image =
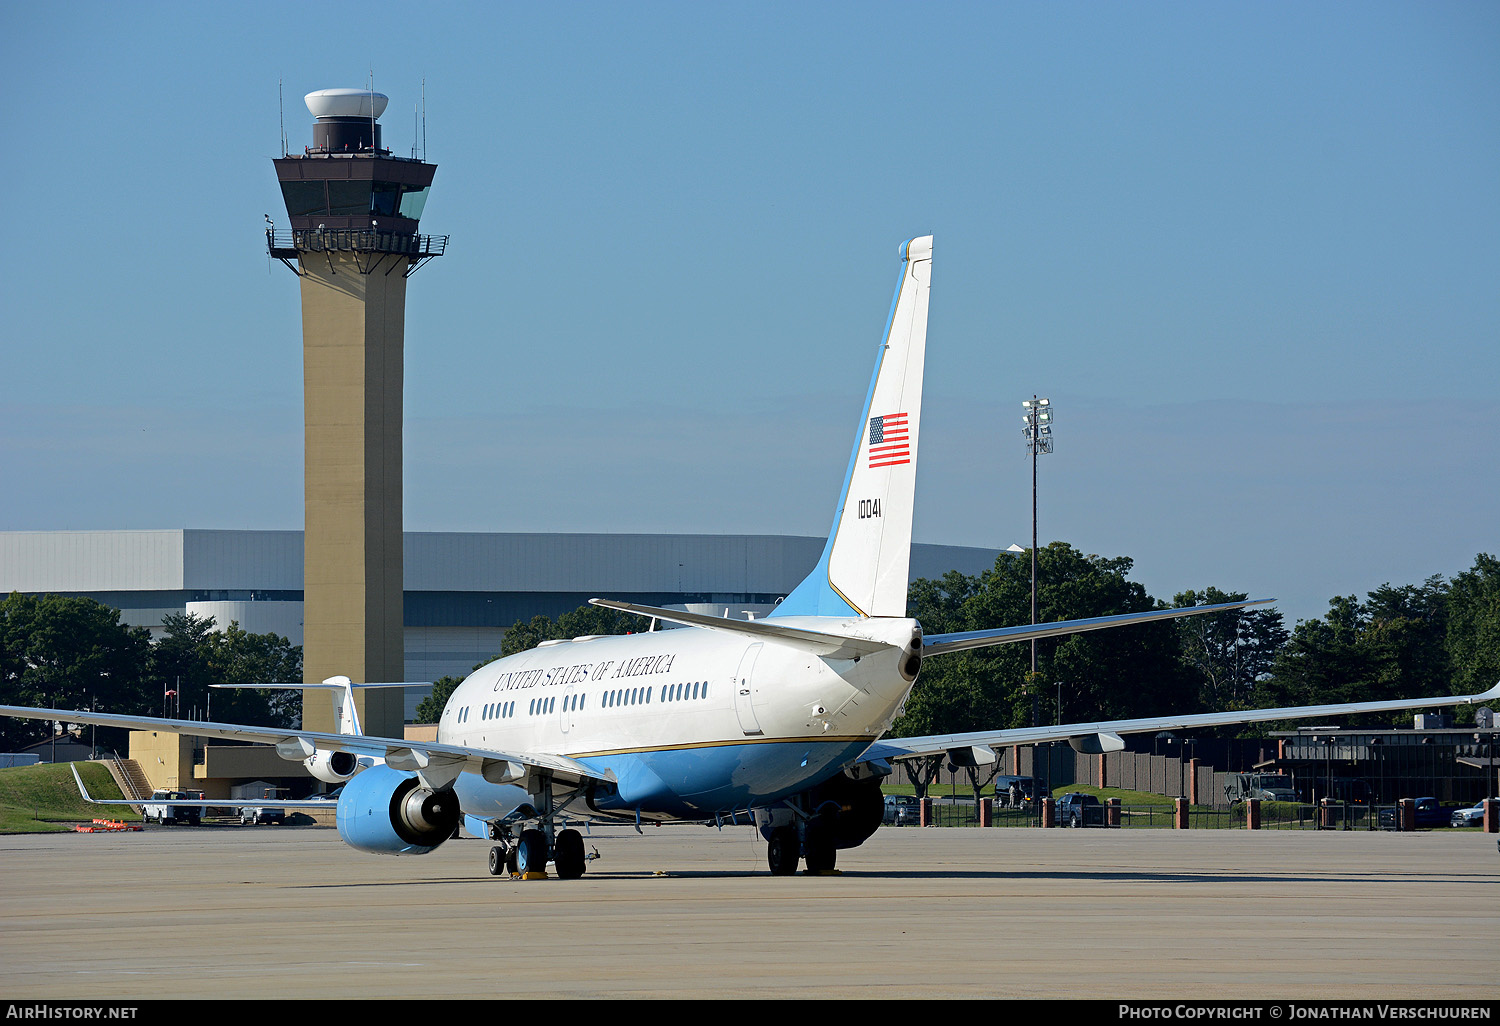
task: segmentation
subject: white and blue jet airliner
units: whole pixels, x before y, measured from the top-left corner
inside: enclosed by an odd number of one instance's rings
[[[581,877],[587,864],[582,836],[570,823],[598,820],[753,824],[765,840],[772,874],[832,870],[839,849],[863,844],[883,821],[882,780],[900,760],[943,754],[960,765],[993,764],[994,747],[1065,740],[1084,753],[1121,750],[1125,733],[1474,703],[1500,696],[1500,685],[1485,694],[1074,724],[921,737],[885,738],[926,660],[970,649],[1242,607],[1241,602],[926,637],[906,609],[933,243],[923,236],[901,246],[901,276],[879,347],[830,536],[814,570],[763,620],[739,620],[595,599],[596,603],[687,628],[553,642],[479,667],[451,693],[432,743],[364,735],[355,730],[332,733],[4,706],[0,714],[255,741],[274,745],[285,758],[305,761],[322,779],[346,781],[337,805],[337,826],[344,841],[362,851],[399,855],[427,854],[454,834],[461,821],[499,842],[490,850],[490,872],[533,874],[552,864],[560,878]],[[326,682],[353,698],[338,680]]]

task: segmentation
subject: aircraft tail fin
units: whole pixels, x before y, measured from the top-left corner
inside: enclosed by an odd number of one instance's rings
[[[930,286],[932,236],[911,239],[901,247],[903,267],[858,428],[832,529],[819,564],[770,615],[905,616]]]

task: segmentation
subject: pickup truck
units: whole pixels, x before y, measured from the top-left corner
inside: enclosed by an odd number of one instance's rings
[[[200,805],[178,805],[174,802],[201,802],[204,796],[202,791],[188,791],[168,789],[156,789],[142,807],[142,816],[148,821],[154,821],[160,824],[175,824],[180,822],[190,825],[197,825],[201,822],[202,809]]]
[[[1437,797],[1423,797],[1415,799],[1415,828],[1420,829],[1450,826],[1453,809],[1440,806]]]
[[[1482,825],[1483,821],[1485,798],[1471,807],[1458,809],[1452,812],[1449,825],[1456,828]],[[1500,799],[1487,799],[1499,801]]]
[[[1453,822],[1455,812],[1454,808],[1441,806],[1436,797],[1422,797],[1414,800],[1414,829],[1427,829],[1457,825]],[[1385,829],[1399,829],[1399,807],[1387,807],[1380,810],[1380,828]]]
[[[917,825],[919,821],[919,808],[917,799],[911,796],[899,795],[886,795],[884,801],[883,824],[897,826]]]
[[[1085,793],[1069,792],[1057,801],[1056,809],[1058,825],[1074,827],[1105,825],[1104,808],[1098,797]]]
[[[261,806],[249,805],[241,807],[241,825],[275,824],[279,825],[284,822],[286,815],[285,809],[275,805],[270,804]],[[264,793],[264,798],[270,802],[274,802],[280,795],[280,788],[267,788]]]
[[[1296,795],[1291,778],[1285,774],[1277,773],[1231,773],[1224,786],[1226,797],[1231,806],[1250,798],[1266,801],[1296,802]]]

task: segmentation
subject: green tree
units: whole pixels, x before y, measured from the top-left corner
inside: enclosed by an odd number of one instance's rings
[[[457,676],[447,675],[434,682],[432,692],[419,703],[416,710],[416,722],[420,724],[434,724],[440,721],[441,714],[450,696],[463,679]]]
[[[237,621],[232,621],[228,628],[216,635],[210,664],[218,683],[256,685],[301,681],[302,677],[302,650],[284,637],[273,633],[254,634],[244,630]],[[247,721],[292,728],[300,726],[304,693],[299,690],[282,689],[278,690],[216,690],[212,708],[216,719],[227,719],[238,715],[236,710],[243,707],[255,709],[258,717],[263,705],[266,718]],[[235,718],[233,722],[248,722]]]
[[[897,734],[923,734],[1031,724],[1034,713],[1041,723],[1054,721],[1060,692],[1063,721],[1125,718],[1193,707],[1195,680],[1180,661],[1177,635],[1170,622],[1079,634],[1038,642],[1038,674],[1030,676],[1030,644],[1004,645],[926,661],[904,711],[893,728]],[[922,624],[925,635],[1019,625],[1030,622],[1030,562],[1026,556],[1000,555],[994,568],[972,578],[952,571],[938,581],[915,581],[909,595],[909,610]],[[1161,607],[1128,575],[1134,563],[1128,558],[1086,555],[1063,542],[1053,542],[1038,552],[1038,621],[1042,623],[1143,611]]]
[[[1257,684],[1254,698],[1257,705],[1304,705],[1386,700],[1451,693],[1451,665],[1445,645],[1447,635],[1448,585],[1436,575],[1419,586],[1382,586],[1371,592],[1363,604],[1354,596],[1334,597],[1324,617],[1298,623],[1275,660],[1271,674]],[[1351,722],[1367,725],[1391,720],[1389,715],[1352,717]]]
[[[1444,644],[1452,666],[1454,693],[1469,694],[1486,690],[1500,680],[1500,560],[1482,553],[1477,556],[1473,567],[1455,577],[1450,586],[1447,632]],[[1473,714],[1466,706],[1464,711]]]
[[[1199,678],[1199,706],[1206,711],[1216,712],[1247,708],[1256,682],[1270,674],[1276,656],[1289,637],[1280,612],[1273,609],[1241,609],[1175,620],[1183,660]],[[1217,604],[1247,599],[1249,594],[1242,592],[1225,592],[1210,586],[1201,592],[1190,590],[1174,596],[1173,607]]]
[[[302,692],[293,690],[265,691],[253,688],[209,690],[209,684],[260,685],[301,680],[302,668],[301,649],[280,635],[247,633],[236,621],[220,632],[214,619],[189,613],[164,615],[162,635],[152,649],[152,670],[162,692],[176,691],[178,700],[172,704],[186,715],[196,714],[221,721],[292,727],[300,724]]]
[[[0,602],[0,701],[6,704],[85,709],[93,706],[114,711],[139,714],[153,711],[148,671],[150,646],[148,631],[121,623],[119,612],[90,598],[50,595],[32,596],[13,593]],[[0,720],[0,748],[8,750],[44,738],[50,728],[45,722],[7,719]],[[123,734],[100,729],[100,744],[119,744]]]

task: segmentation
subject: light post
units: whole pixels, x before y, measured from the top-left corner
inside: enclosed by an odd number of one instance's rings
[[[1170,753],[1170,745],[1177,741],[1176,736],[1168,731],[1161,731],[1154,736],[1153,743],[1153,755],[1160,758],[1160,747],[1163,743],[1169,746],[1168,750]],[[1162,789],[1165,794],[1168,786],[1165,766],[1163,766]]]
[[[1031,623],[1034,627],[1037,622],[1037,579],[1038,573],[1037,540],[1037,456],[1053,452],[1051,421],[1053,415],[1050,400],[1046,398],[1038,398],[1034,395],[1032,400],[1021,402],[1026,412],[1022,417],[1025,424],[1023,432],[1027,442],[1027,450],[1032,458],[1032,535],[1031,558]],[[1037,673],[1037,644],[1034,637],[1031,642],[1031,672],[1033,676]]]

